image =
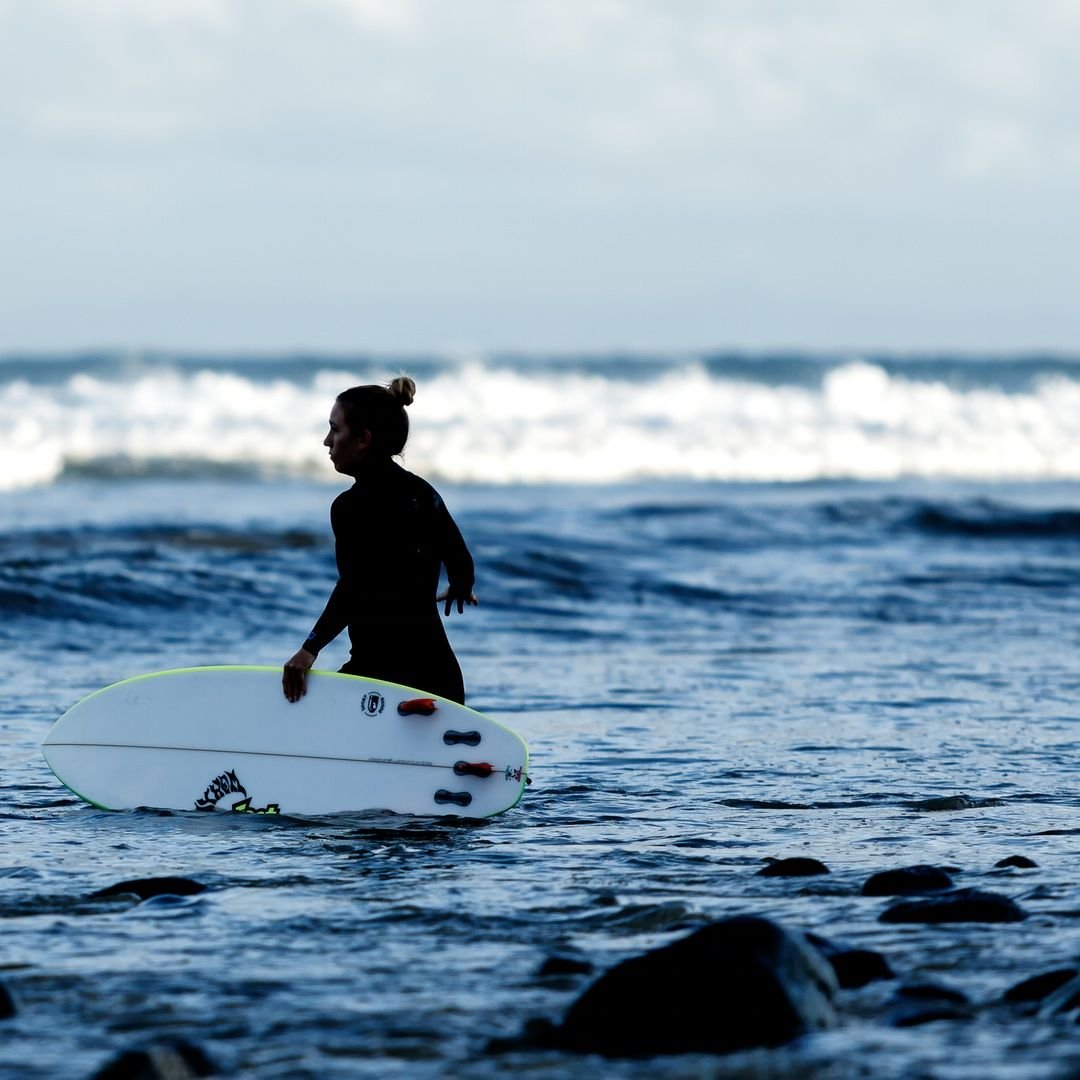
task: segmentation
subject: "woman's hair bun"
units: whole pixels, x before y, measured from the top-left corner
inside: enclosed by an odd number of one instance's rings
[[[414,399],[416,390],[414,381],[407,376],[398,376],[392,380],[387,388],[389,394],[398,400],[402,406],[410,406]]]

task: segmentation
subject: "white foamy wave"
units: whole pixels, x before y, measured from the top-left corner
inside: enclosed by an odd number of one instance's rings
[[[479,363],[447,368],[422,380],[410,415],[414,432],[406,453],[409,467],[432,478],[465,483],[617,483],[653,477],[747,481],[799,481],[823,478],[886,479],[906,476],[991,479],[1080,478],[1080,382],[1059,374],[1046,375],[1021,392],[951,387],[943,382],[906,379],[869,363],[853,362],[828,370],[818,386],[777,385],[712,375],[701,365],[683,364],[639,380],[536,366],[498,367]],[[341,369],[320,371],[302,379],[252,379],[239,370],[147,371],[122,380],[77,373],[60,384],[36,385],[18,379],[0,385],[0,489],[46,484],[67,473],[135,474],[219,470],[336,479],[321,443],[333,395],[354,380]]]
[[[827,372],[820,390],[711,377],[701,366],[684,367],[647,382],[609,380],[595,375],[523,376],[520,372],[474,369],[438,377],[423,391],[431,397],[423,426],[418,424],[409,459],[422,471],[437,472],[461,482],[612,482],[656,478],[751,481],[802,481],[823,478],[887,479],[905,476],[1002,479],[1080,477],[1080,383],[1059,376],[1042,379],[1031,392],[1012,394],[995,389],[957,391],[941,383],[890,377],[881,367],[853,362]]]
[[[225,468],[318,475],[324,468],[327,454],[318,442],[324,433],[328,403],[341,386],[341,376],[326,372],[304,386],[284,379],[263,384],[232,373],[201,371],[192,373],[158,372],[123,381],[78,374],[59,386],[33,386],[18,380],[0,389],[0,486],[27,486],[56,479],[67,470],[144,472]]]

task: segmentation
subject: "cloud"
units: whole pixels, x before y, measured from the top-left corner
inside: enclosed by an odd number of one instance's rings
[[[1032,143],[1027,134],[1019,125],[1007,121],[990,120],[968,124],[960,133],[955,144],[949,151],[948,162],[951,173],[963,180],[979,180],[1001,176],[1028,178],[1032,176],[1036,157]]]
[[[200,126],[196,118],[189,114],[130,103],[121,108],[106,111],[94,106],[69,101],[43,104],[33,115],[32,126],[42,142],[72,144],[96,147],[111,145],[130,146],[168,146]]]
[[[166,27],[186,24],[223,30],[232,24],[237,0],[132,0],[37,0],[53,8],[62,16],[68,18],[133,26],[144,25]]]
[[[950,279],[964,278],[974,305],[1018,304],[1016,284],[991,281],[990,267],[1032,264],[1031,238],[1052,235],[1060,247],[1039,264],[1066,280],[1079,237],[1072,223],[1080,150],[1072,103],[1080,96],[1080,13],[1072,2],[910,0],[902,5],[848,0],[679,0],[127,0],[0,1],[6,63],[0,68],[0,134],[6,148],[0,202],[9,208],[0,272],[49,256],[48,266],[66,268],[55,284],[73,293],[94,244],[102,289],[157,290],[162,314],[196,271],[224,310],[251,310],[276,277],[283,295],[309,311],[334,296],[336,326],[374,296],[399,333],[419,295],[439,325],[484,325],[499,294],[503,312],[576,311],[583,327],[593,302],[642,327],[648,298],[673,322],[710,326],[720,296],[742,296],[732,309],[756,314],[765,333],[799,303],[840,327],[856,305],[908,304],[888,325],[903,327],[918,304],[939,304]],[[0,313],[28,310],[15,294]]]
[[[588,171],[640,166],[648,195],[659,174],[707,176],[728,192],[778,191],[796,171],[804,182],[834,185],[860,173],[889,188],[894,170],[914,169],[953,183],[1011,176],[1008,145],[1024,148],[1026,176],[1046,177],[1070,166],[1078,140],[1066,105],[1080,93],[1080,53],[1062,27],[1071,17],[1068,5],[938,4],[923,0],[899,6],[856,3],[683,3],[673,7],[634,0],[308,0],[45,0],[35,18],[8,11],[9,35],[34,57],[0,109],[17,117],[17,125],[53,144],[67,136],[84,148],[97,137],[111,147],[127,133],[135,146],[152,138],[211,139],[244,147],[311,143],[312,132],[337,128],[343,158],[367,136],[388,162],[412,169],[422,157],[414,148],[454,143],[463,163],[478,155],[525,168],[537,159],[571,164],[587,183]]]
[[[405,37],[418,30],[421,21],[418,6],[411,0],[305,0],[311,6],[334,9],[346,16],[358,29]]]

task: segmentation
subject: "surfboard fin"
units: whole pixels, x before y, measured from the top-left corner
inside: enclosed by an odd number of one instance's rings
[[[436,712],[438,707],[435,699],[429,698],[418,698],[404,701],[398,704],[398,713],[403,716],[410,715],[416,715],[429,716]]]
[[[444,732],[443,740],[446,745],[454,745],[459,743],[463,743],[470,746],[477,746],[481,741],[481,737],[478,731],[459,732],[454,730],[448,730]]]
[[[472,795],[468,792],[452,792],[445,789],[440,789],[435,792],[434,798],[436,802],[440,804],[453,803],[459,806],[466,807],[472,802]]]

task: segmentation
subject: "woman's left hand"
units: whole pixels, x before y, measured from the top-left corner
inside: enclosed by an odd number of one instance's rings
[[[465,605],[477,606],[479,602],[474,592],[471,591],[466,595],[449,587],[436,597],[437,602],[445,601],[444,615],[449,616],[456,601],[458,613],[463,614]]]

